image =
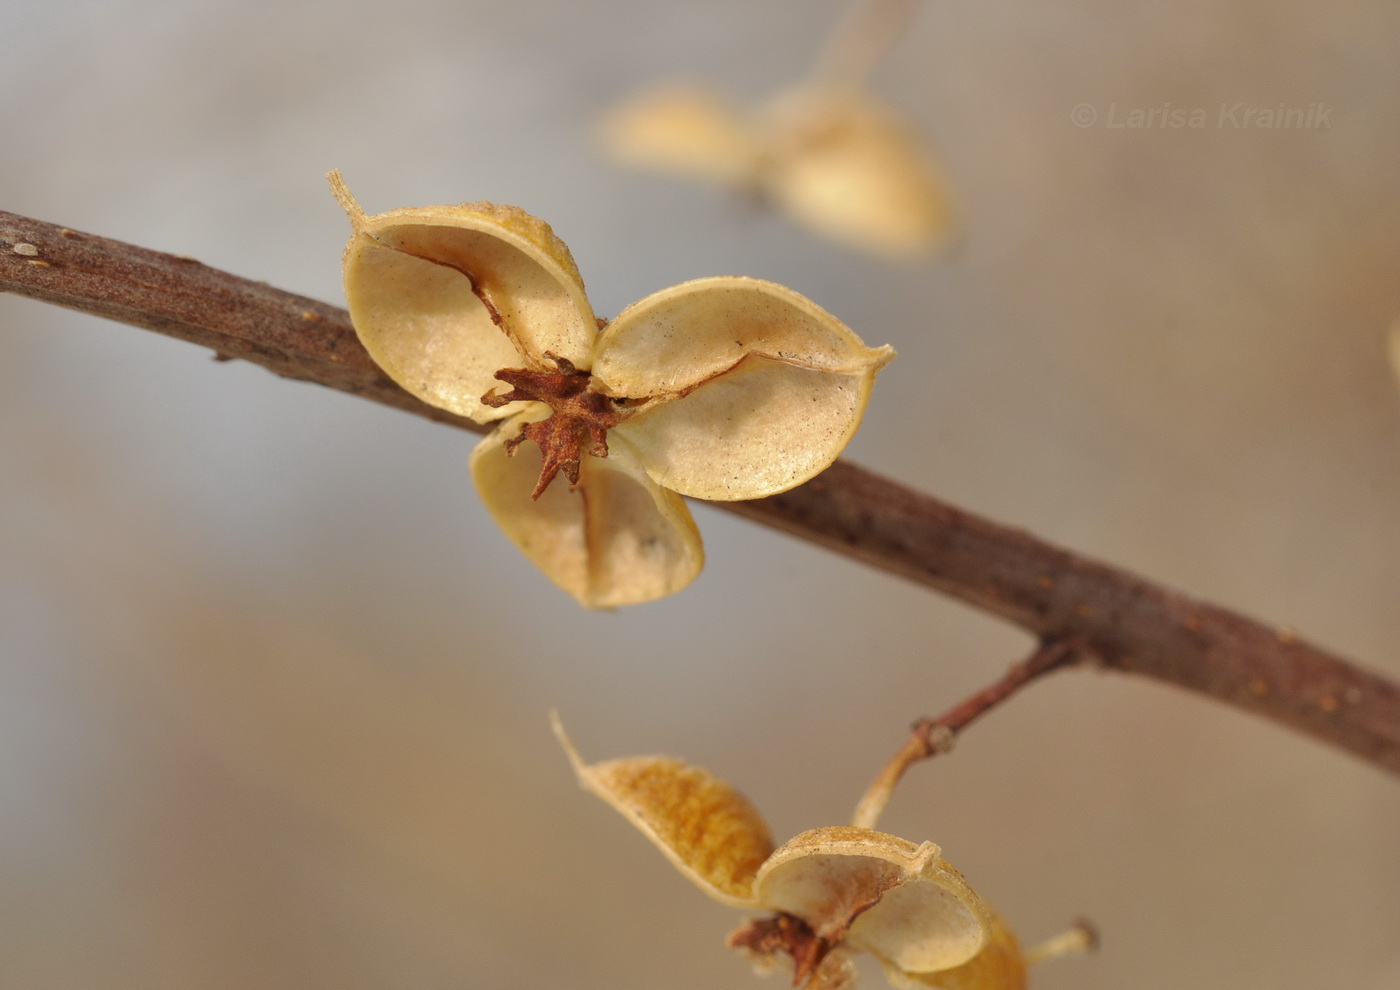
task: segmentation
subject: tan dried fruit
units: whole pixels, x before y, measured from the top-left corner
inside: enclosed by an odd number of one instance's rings
[[[347,303],[359,338],[390,378],[423,401],[482,423],[501,423],[474,451],[470,468],[483,500],[511,539],[554,581],[587,607],[606,608],[652,600],[682,589],[704,564],[699,534],[680,495],[721,501],[760,498],[797,486],[829,466],[858,428],[877,371],[894,356],[891,347],[870,348],[836,318],[796,292],[771,282],[741,277],[708,277],[664,289],[630,306],[609,324],[594,317],[572,255],[545,223],[514,207],[482,203],[403,209],[368,217],[361,211],[336,172],[330,183],[355,228],[343,258]],[[563,472],[571,487],[551,484]]]
[[[857,87],[799,86],[750,111],[742,111],[699,84],[666,83],[642,92],[609,114],[600,129],[603,149],[623,165],[718,183],[776,205],[809,230],[861,250],[899,260],[917,257],[939,245],[952,230],[953,220],[942,176],[903,120],[893,110]]]
[[[869,252],[904,261],[922,254],[945,240],[953,225],[943,180],[907,124],[869,90],[869,78],[885,54],[906,32],[919,0],[853,0],[807,75],[755,109],[740,109],[703,84],[665,83],[648,88],[607,115],[600,130],[604,151],[622,164],[722,184],[750,197],[774,204],[811,231]]]
[[[745,797],[709,772],[668,757],[638,757],[588,765],[579,757],[556,717],[553,726],[583,786],[620,811],[701,889],[724,904],[769,914],[753,919],[729,937],[729,944],[750,954],[761,971],[780,965],[792,968],[794,986],[815,990],[842,990],[854,981],[853,953],[866,952],[878,959],[895,986],[952,990],[1022,990],[1026,985],[1026,958],[1009,928],[942,857],[939,847],[927,841],[921,845],[873,829],[844,826],[809,829],[773,851],[766,824]]]

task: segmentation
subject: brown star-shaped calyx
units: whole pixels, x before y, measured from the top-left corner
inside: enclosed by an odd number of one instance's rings
[[[794,969],[792,986],[796,988],[804,985],[833,947],[833,943],[817,935],[810,926],[794,915],[781,912],[773,916],[754,919],[727,937],[727,947],[745,950],[760,958],[770,958],[781,952],[791,957]]]
[[[528,438],[539,446],[543,459],[540,476],[531,498],[538,499],[561,470],[575,487],[578,483],[583,454],[608,457],[607,431],[629,416],[638,402],[608,396],[594,390],[591,373],[579,370],[567,359],[546,351],[544,356],[555,365],[555,370],[500,369],[493,377],[514,387],[507,393],[488,393],[481,398],[483,404],[496,408],[518,401],[539,401],[551,407],[553,414],[546,419],[525,424],[517,435],[504,443],[507,453],[513,455],[517,447]]]

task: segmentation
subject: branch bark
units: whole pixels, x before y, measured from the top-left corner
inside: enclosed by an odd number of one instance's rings
[[[711,504],[919,583],[1013,622],[1040,640],[1073,640],[1087,658],[1107,668],[1172,683],[1261,715],[1344,749],[1392,773],[1400,773],[1400,685],[1280,630],[954,507],[842,460],[817,478],[786,493],[753,502]],[[285,377],[318,383],[431,419],[481,433],[477,424],[428,406],[402,390],[382,373],[361,347],[344,310],[207,267],[199,262],[0,212],[0,289],[174,336],[213,349],[219,358],[249,360]]]

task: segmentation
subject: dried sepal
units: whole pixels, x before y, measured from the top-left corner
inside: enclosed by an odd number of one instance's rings
[[[487,423],[508,414],[482,405],[481,396],[496,386],[495,371],[508,367],[544,368],[544,353],[553,353],[586,370],[591,363],[597,328],[578,270],[567,248],[545,223],[515,207],[484,203],[400,209],[368,217],[361,211],[335,172],[331,184],[355,227],[342,264],[347,302],[358,336],[373,358],[397,383],[426,402]]]
[[[746,952],[759,976],[778,970],[792,973],[791,985],[806,990],[846,990],[856,982],[857,972],[851,952],[841,945],[832,946],[819,939],[795,916],[781,915],[754,919],[727,939],[728,946]]]
[[[755,907],[752,891],[754,875],[772,851],[772,842],[766,823],[748,801],[732,787],[709,772],[676,759],[658,756],[626,758],[589,765],[583,762],[556,717],[552,720],[555,732],[564,747],[582,786],[610,804],[649,838],[689,879],[717,901],[743,908]]]
[[[821,938],[868,951],[884,962],[904,972],[919,973],[953,968],[973,958],[987,941],[990,911],[956,871],[941,858],[939,848],[930,842],[918,845],[895,836],[851,826],[817,828],[800,834],[776,851],[759,871],[754,887],[755,897],[764,907],[801,917]]]
[[[519,402],[546,404],[554,413],[546,419],[525,422],[505,443],[506,453],[511,454],[526,440],[533,441],[542,456],[542,465],[531,499],[537,499],[562,470],[572,486],[579,485],[582,461],[587,456],[606,458],[609,452],[607,432],[628,414],[615,400],[594,390],[590,373],[576,369],[567,359],[546,352],[545,356],[556,367],[546,370],[513,368],[497,371],[496,378],[512,386],[508,392],[486,394],[482,403],[495,409]]]
[[[643,472],[625,440],[613,438],[608,458],[586,457],[581,462],[577,489],[558,482],[532,498],[541,470],[542,456],[535,444],[521,444],[511,456],[505,449],[522,425],[549,417],[549,407],[534,402],[479,443],[471,458],[471,473],[482,500],[509,538],[556,584],[588,608],[610,608],[652,600],[674,593],[689,584],[700,572],[704,559],[699,533],[682,498],[656,485]]]

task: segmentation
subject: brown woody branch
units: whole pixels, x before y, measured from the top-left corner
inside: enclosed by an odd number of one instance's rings
[[[720,507],[943,592],[1019,625],[1038,639],[1074,641],[1086,658],[1111,669],[1154,677],[1257,712],[1400,774],[1400,687],[1290,634],[953,507],[842,460],[811,482],[775,497]],[[476,424],[425,405],[388,380],[362,349],[344,310],[218,271],[194,261],[0,212],[0,289],[157,331],[208,347],[221,358],[249,360],[285,377],[316,382],[441,422],[480,432]]]

